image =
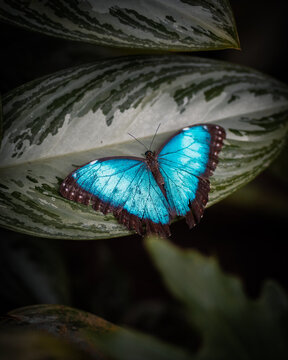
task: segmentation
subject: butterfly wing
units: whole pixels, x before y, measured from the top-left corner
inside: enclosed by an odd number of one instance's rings
[[[215,169],[218,162],[218,155],[222,147],[225,136],[225,130],[221,127],[217,125],[206,124],[204,125],[196,125],[184,128],[173,136],[162,146],[158,152],[158,158],[159,168],[164,180],[164,185],[171,210],[174,215],[185,216],[188,224],[190,228],[197,224],[201,218],[206,204],[208,200],[208,193],[210,189],[210,184],[208,179]]]
[[[157,184],[145,161],[140,158],[131,158],[115,157],[113,158],[105,158],[93,161],[73,171],[63,182],[60,188],[60,193],[66,198],[86,205],[91,204],[95,210],[99,210],[106,214],[108,212],[112,212],[119,222],[124,224],[127,228],[136,230],[139,234],[143,233],[143,225],[146,225],[146,231],[159,233],[165,235],[170,234],[168,225],[170,221],[169,205],[163,193]]]

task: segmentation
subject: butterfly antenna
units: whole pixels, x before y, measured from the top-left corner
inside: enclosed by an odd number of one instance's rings
[[[160,127],[161,123],[159,123],[159,124],[154,135],[149,148],[151,150],[154,140],[158,131]]]
[[[145,144],[143,143],[133,135],[129,133],[128,134],[138,142],[145,147],[147,151],[149,150]]]

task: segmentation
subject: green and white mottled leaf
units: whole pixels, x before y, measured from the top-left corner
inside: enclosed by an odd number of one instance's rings
[[[83,41],[107,46],[149,49],[182,51],[205,50],[228,48],[239,48],[239,41],[233,15],[228,0],[168,0],[164,1],[156,0],[134,1],[124,0],[120,1],[110,0],[99,0],[69,1],[65,0],[41,2],[28,0],[24,1],[7,0],[0,3],[0,19],[15,24],[50,35],[78,41]]]
[[[128,235],[127,230],[116,222],[112,215],[105,216],[89,207],[63,199],[59,194],[59,185],[65,176],[77,166],[100,157],[118,155],[141,155],[145,149],[128,135],[128,131],[149,146],[158,124],[162,123],[154,144],[155,149],[177,129],[196,123],[215,123],[225,127],[227,134],[225,145],[220,155],[220,161],[211,181],[211,191],[209,197],[209,205],[216,203],[251,180],[271,163],[283,146],[287,132],[288,102],[288,89],[284,84],[253,70],[228,63],[184,56],[148,56],[123,58],[97,62],[65,70],[27,84],[12,91],[3,98],[4,132],[0,154],[1,174],[0,184],[1,194],[1,204],[0,221],[2,226],[18,231],[46,237],[78,239],[95,239]]]

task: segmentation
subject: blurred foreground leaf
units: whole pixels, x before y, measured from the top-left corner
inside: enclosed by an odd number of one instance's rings
[[[192,1],[170,0],[162,1],[156,0],[136,1],[98,0],[74,1],[60,0],[56,2],[50,1],[44,3],[40,1],[20,1],[6,0],[0,3],[0,19],[15,24],[50,35],[78,41],[83,41],[100,45],[131,48],[183,51],[207,50],[227,48],[239,48],[239,42],[236,27],[228,0],[202,0]]]
[[[197,355],[196,359],[206,360],[215,359],[232,359],[236,360],[259,359],[288,359],[288,297],[279,286],[272,282],[266,282],[261,295],[256,301],[246,297],[243,291],[240,280],[222,271],[214,258],[207,258],[192,250],[180,250],[167,241],[153,237],[146,240],[146,245],[158,269],[162,275],[164,282],[177,299],[186,307],[188,316],[192,324],[198,328],[202,338],[202,344]]]
[[[180,250],[164,239],[148,238],[146,245],[168,288],[181,304],[191,325],[191,331],[187,327],[185,337],[190,336],[193,343],[195,339],[195,329],[197,329],[201,338],[200,346],[193,354],[190,349],[181,349],[135,331],[116,326],[94,315],[75,309],[58,305],[38,305],[17,309],[2,318],[0,325],[0,333],[7,330],[12,331],[40,331],[47,332],[66,342],[71,344],[95,359],[138,360],[155,359],[176,360],[204,360],[219,359],[223,360],[272,359],[283,360],[287,358],[288,350],[288,297],[279,286],[271,281],[266,283],[260,297],[256,300],[247,298],[242,289],[241,283],[236,277],[223,273],[214,258],[205,257],[192,250]],[[179,329],[175,327],[175,335]]]
[[[47,332],[67,342],[71,343],[95,359],[106,359],[107,355],[109,359],[154,360],[186,360],[191,359],[185,352],[170,345],[163,343],[152,337],[118,327],[94,315],[75,309],[58,305],[40,305],[21,308],[9,313],[0,323],[0,328],[39,330]]]
[[[211,191],[209,195],[209,205],[218,202],[251,180],[270,164],[282,149],[287,133],[288,105],[288,88],[283,84],[251,69],[223,62],[184,56],[173,55],[122,58],[98,62],[65,70],[24,85],[7,94],[3,99],[3,125],[4,133],[0,154],[0,197],[1,201],[0,224],[10,229],[43,237],[79,239],[96,239],[128,235],[127,229],[117,223],[111,214],[106,216],[89,207],[66,200],[59,193],[59,184],[75,167],[104,156],[141,156],[144,148],[127,134],[132,134],[149,145],[159,122],[161,126],[154,143],[155,149],[177,130],[183,127],[197,123],[216,123],[226,128],[227,136],[218,166],[211,180]]]
[[[78,360],[89,360],[94,358],[83,351],[77,349],[77,347],[70,343],[62,341],[49,334],[44,332],[26,329],[22,329],[13,329],[2,331],[0,329],[0,350],[1,360],[12,360],[16,359],[27,360]]]

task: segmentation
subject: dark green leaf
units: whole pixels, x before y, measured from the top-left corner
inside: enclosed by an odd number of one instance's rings
[[[15,310],[7,315],[0,324],[0,328],[17,328],[34,330],[36,329],[48,332],[61,339],[68,341],[87,353],[97,359],[102,359],[104,355],[112,359],[139,360],[162,360],[185,360],[192,359],[185,352],[151,337],[129,330],[118,327],[94,315],[75,309],[58,305],[42,305],[38,306],[33,306]]]
[[[240,280],[223,272],[213,257],[207,258],[192,250],[181,250],[172,245],[167,241],[155,238],[149,238],[146,243],[148,249],[167,286],[174,295],[186,307],[188,316],[192,324],[196,326],[203,338],[202,344],[196,358],[201,360],[216,359],[284,359],[288,357],[288,297],[279,286],[272,282],[266,283],[260,298],[256,300],[249,299],[244,294]]]
[[[60,340],[46,333],[33,330],[22,329],[5,329],[5,331],[0,331],[0,350],[1,360],[46,360],[89,360],[93,358],[86,353],[78,349],[72,344]],[[104,360],[104,358],[100,359]]]

